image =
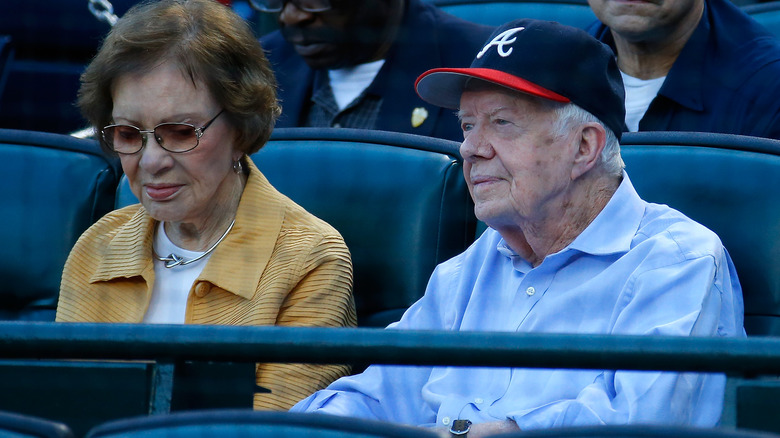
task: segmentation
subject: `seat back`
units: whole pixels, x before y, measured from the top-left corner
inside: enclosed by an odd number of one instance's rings
[[[743,290],[745,305],[745,325],[748,335],[780,335],[780,190],[780,141],[725,134],[670,132],[640,132],[624,134],[622,141],[622,153],[628,174],[638,193],[647,201],[667,204],[714,231],[720,238],[734,261]]]
[[[0,398],[0,409],[35,417],[44,418],[65,424],[80,438],[93,427],[104,422],[137,415],[146,415],[149,411],[148,403],[151,397],[149,384],[153,377],[152,364],[139,362],[121,362],[65,361],[32,359],[28,360],[0,360],[0,390],[4,396]]]
[[[199,436],[224,437],[271,436],[275,437],[346,438],[432,438],[439,436],[431,430],[392,423],[370,420],[320,414],[241,410],[206,410],[197,412],[186,412],[121,420],[104,424],[91,430],[87,438],[134,437],[143,438],[166,437],[170,438]]]
[[[476,221],[473,215],[473,206],[462,173],[462,164],[456,142],[415,135],[380,131],[327,128],[286,128],[275,130],[269,144],[251,157],[273,186],[313,214],[329,223],[342,234],[351,252],[354,268],[354,291],[360,326],[382,327],[398,319],[406,308],[423,295],[429,277],[437,264],[463,251],[473,240]],[[136,202],[125,180],[117,193],[118,207]]]
[[[563,427],[540,429],[488,436],[498,438],[585,438],[712,438],[780,438],[780,436],[771,433],[752,430],[744,430],[721,427],[703,427],[636,424],[638,425],[608,425]]]
[[[169,382],[164,381],[165,372],[158,363],[151,361],[133,361],[51,360],[0,360],[0,410],[54,420],[68,425],[75,435],[83,436],[92,428],[104,422],[152,413],[217,408],[251,408],[255,389],[255,365],[251,363],[205,362],[177,362]],[[2,418],[0,418],[0,437],[2,433]]]
[[[118,169],[114,162],[104,156],[96,142],[74,138],[66,135],[26,131],[0,129],[0,239],[3,243],[0,247],[0,319],[33,320],[54,320],[62,270],[70,250],[82,232],[103,215],[112,209],[118,176]]]
[[[490,25],[497,26],[518,18],[529,18],[553,21],[584,29],[596,20],[595,15],[590,8],[586,0],[450,0],[428,0],[447,12],[451,14],[470,21]]]
[[[54,421],[48,419],[0,411],[0,436],[11,438],[71,438],[75,435],[66,424]]]
[[[770,1],[770,2],[747,5],[742,7],[741,9],[765,27],[776,36],[780,38],[780,1]]]
[[[4,35],[0,35],[0,102],[2,102],[2,97],[7,78],[14,52],[10,36]]]
[[[4,2],[0,22],[0,32],[10,36],[15,48],[15,56],[10,64],[5,93],[0,101],[0,128],[7,128],[62,133],[68,133],[85,127],[86,123],[75,105],[80,76],[89,60],[94,56],[101,41],[111,28],[108,24],[97,19],[89,12],[87,1],[67,1],[26,0]],[[111,0],[115,14],[120,15],[140,0]]]

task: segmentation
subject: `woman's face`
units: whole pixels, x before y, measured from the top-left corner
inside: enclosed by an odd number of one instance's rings
[[[146,134],[146,145],[136,154],[120,154],[120,160],[133,192],[151,216],[157,220],[175,223],[186,223],[201,228],[220,221],[226,213],[226,206],[236,205],[237,186],[241,181],[233,170],[233,163],[243,155],[234,146],[235,132],[222,113],[207,127],[194,150],[181,153],[172,153],[162,148],[151,134]],[[166,62],[149,72],[120,76],[114,84],[112,95],[114,105],[112,113],[113,123],[132,125],[142,130],[151,130],[161,123],[187,123],[201,128],[222,110],[204,83],[186,78],[177,66]]]

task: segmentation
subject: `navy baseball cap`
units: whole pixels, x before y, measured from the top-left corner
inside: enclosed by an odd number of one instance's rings
[[[622,132],[627,130],[625,123],[624,85],[612,50],[582,30],[554,22],[529,19],[518,19],[505,24],[496,29],[476,56],[469,68],[438,68],[427,71],[418,77],[415,84],[416,91],[423,100],[441,107],[457,109],[464,86],[469,79],[477,79],[550,100],[565,103],[572,102],[596,116],[620,139]]]

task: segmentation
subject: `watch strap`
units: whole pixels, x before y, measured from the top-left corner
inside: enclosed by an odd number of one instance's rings
[[[450,435],[458,437],[465,438],[470,430],[472,423],[471,421],[464,419],[459,419],[452,422],[450,429]]]

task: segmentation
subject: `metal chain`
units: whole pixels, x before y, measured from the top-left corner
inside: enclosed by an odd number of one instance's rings
[[[114,10],[113,6],[109,0],[88,0],[88,9],[98,20],[103,21],[107,23],[112,26],[116,23],[118,19],[117,15],[114,14]]]

